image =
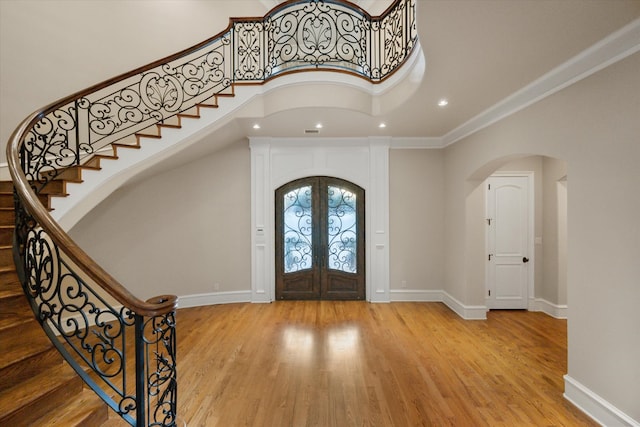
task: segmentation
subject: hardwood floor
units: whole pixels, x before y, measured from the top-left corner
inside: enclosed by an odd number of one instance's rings
[[[491,311],[487,321],[464,321],[441,303],[409,303],[371,304],[363,302],[291,301],[268,304],[234,304],[182,309],[177,313],[178,339],[179,414],[189,426],[502,426],[583,426],[598,425],[562,398],[563,375],[566,371],[566,322],[538,313],[519,311]]]

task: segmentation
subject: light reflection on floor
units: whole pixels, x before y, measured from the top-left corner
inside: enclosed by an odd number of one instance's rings
[[[358,357],[360,349],[360,332],[358,326],[333,326],[325,330],[294,325],[285,325],[282,332],[283,342],[282,351],[289,360],[298,364],[316,363],[324,359],[329,364],[339,363]]]

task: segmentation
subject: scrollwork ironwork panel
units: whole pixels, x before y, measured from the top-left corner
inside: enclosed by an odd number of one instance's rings
[[[264,47],[264,24],[260,21],[242,21],[234,23],[233,30],[235,47],[234,52],[234,71],[233,76],[235,81],[255,81],[259,82],[265,80]]]
[[[290,273],[312,268],[313,258],[313,229],[312,206],[312,186],[304,186],[292,190],[284,195],[284,213],[283,211],[284,225],[283,229],[284,237],[284,273]]]
[[[348,190],[330,185],[328,189],[327,234],[327,239],[328,243],[327,247],[328,257],[327,267],[334,270],[338,270],[349,273],[357,273],[357,224],[356,195]]]
[[[236,82],[261,83],[280,74],[300,69],[322,69],[345,70],[376,82],[390,75],[409,55],[417,40],[415,13],[415,0],[401,0],[381,18],[374,20],[352,5],[334,0],[306,0],[288,3],[264,18],[235,20],[230,30],[198,49],[177,57],[170,61],[83,96],[44,115],[25,135],[23,146],[23,167],[28,179],[40,188],[70,167],[81,164],[104,147],[159,123],[222,92]]]
[[[370,24],[362,14],[351,8],[337,3],[318,1],[309,1],[292,5],[266,18],[264,26],[267,41],[266,78],[294,69],[305,67],[347,69],[367,77],[370,69],[368,57],[370,30]]]
[[[159,316],[147,319],[144,325],[143,335],[144,339],[147,371],[146,376],[147,394],[150,400],[148,417],[149,426],[168,426],[175,425],[176,421],[177,384],[176,377],[176,365],[175,356],[176,352],[175,317],[172,312],[164,316]]]

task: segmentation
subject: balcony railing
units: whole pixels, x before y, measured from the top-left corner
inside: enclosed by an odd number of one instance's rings
[[[260,84],[286,73],[315,70],[344,72],[378,83],[392,75],[410,55],[417,42],[415,0],[396,0],[380,17],[373,17],[351,3],[335,0],[294,0],[283,3],[261,18],[233,18],[225,31],[193,47],[87,89],[51,104],[28,116],[13,133],[7,147],[9,167],[15,186],[16,225],[14,237],[14,257],[20,279],[33,310],[50,339],[85,382],[131,425],[172,426],[176,424],[177,396],[175,317],[177,296],[159,296],[143,302],[133,295],[81,250],[53,219],[38,199],[38,194],[46,193],[55,180],[65,179],[72,168],[85,164],[97,153],[175,115],[232,89],[235,84]]]

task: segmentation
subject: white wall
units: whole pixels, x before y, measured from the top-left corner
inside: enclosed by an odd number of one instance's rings
[[[637,216],[640,211],[640,167],[640,90],[640,54],[636,54],[447,148],[445,155],[445,221],[446,231],[445,290],[466,304],[482,304],[482,296],[474,290],[475,282],[465,269],[460,268],[460,257],[467,244],[465,204],[470,191],[467,180],[496,160],[515,155],[537,154],[566,160],[571,184],[571,193],[568,199],[568,300],[570,304],[568,329],[569,351],[569,376],[635,419],[640,420],[640,314],[638,307],[640,300],[640,223]]]

